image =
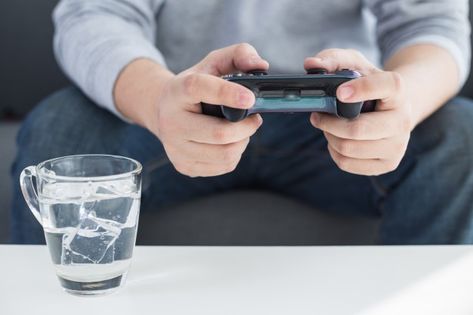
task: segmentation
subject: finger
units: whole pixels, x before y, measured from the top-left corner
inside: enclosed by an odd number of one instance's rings
[[[244,72],[257,69],[260,70],[265,70],[269,68],[269,63],[260,57],[255,48],[249,44],[245,43],[241,43],[213,51],[206,56],[200,63],[195,66],[198,70],[214,75],[219,76],[240,71]]]
[[[239,161],[249,142],[249,137],[238,142],[228,144],[218,145],[200,143],[189,141],[179,144],[179,147],[175,149],[175,153],[180,155],[183,160],[194,161],[211,164],[231,164]]]
[[[381,72],[349,81],[339,86],[337,90],[337,98],[341,101],[347,103],[352,103],[370,100],[381,100],[376,110],[388,110],[396,108],[399,104],[403,104],[405,101],[405,96],[402,78],[397,72]]]
[[[187,176],[192,177],[207,177],[218,176],[233,172],[239,163],[225,165],[219,164],[212,164],[200,162],[199,161],[191,162],[183,160],[178,160],[176,161],[171,161],[175,169],[180,173]]]
[[[404,153],[407,147],[407,142],[401,137],[377,140],[355,140],[339,138],[329,133],[325,132],[324,134],[331,148],[341,155],[346,157],[358,159],[388,159],[397,156],[401,153]]]
[[[411,124],[409,117],[400,113],[393,114],[393,111],[382,111],[376,112],[363,113],[356,119],[349,120],[340,118],[332,115],[320,113],[312,113],[310,120],[313,126],[323,131],[331,134],[339,138],[357,140],[378,140],[392,137],[401,134],[407,134],[410,132]]]
[[[334,161],[341,170],[354,174],[360,175],[371,176],[375,176],[383,174],[393,170],[397,168],[398,164],[392,162],[387,160],[373,159],[356,159],[344,156],[340,154],[329,145],[328,149],[331,156]]]
[[[316,68],[323,68],[330,72],[334,72],[337,70],[346,69],[355,70],[364,75],[366,75],[382,71],[376,67],[358,51],[351,49],[327,49],[320,52],[314,57],[305,58],[304,65],[305,69]]]
[[[200,112],[200,103],[203,102],[211,104],[215,104],[244,109],[249,108],[255,104],[255,97],[254,93],[244,86],[231,82],[225,80],[215,76],[199,73],[188,73],[179,77],[175,85],[174,83],[174,92],[176,96],[180,97],[183,102],[190,105],[188,109],[194,112]]]
[[[252,115],[241,121],[237,122],[228,122],[227,120],[215,117],[191,113],[186,113],[183,116],[183,123],[175,127],[181,130],[175,130],[175,134],[182,134],[185,140],[201,143],[214,144],[228,144],[238,142],[252,136],[261,125],[263,121],[260,115]],[[189,124],[185,122],[193,122]]]

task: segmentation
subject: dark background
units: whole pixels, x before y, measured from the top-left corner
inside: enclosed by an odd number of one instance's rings
[[[58,0],[1,0],[0,5],[0,113],[0,118],[19,118],[28,112],[33,106],[50,93],[68,84],[68,81],[59,68],[54,58],[52,47],[53,26],[51,17],[51,13]]]

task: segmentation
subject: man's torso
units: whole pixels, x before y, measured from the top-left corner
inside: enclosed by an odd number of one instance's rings
[[[361,51],[374,63],[378,63],[378,53],[373,30],[373,20],[363,7],[361,0],[354,1],[338,0],[284,0],[274,1],[264,0],[256,1],[250,0],[230,1],[208,0],[184,0],[180,1],[163,1],[160,9],[157,14],[156,42],[171,71],[179,72],[201,60],[209,51],[240,42],[247,42],[255,46],[261,56],[270,62],[270,71],[274,73],[303,73],[303,59],[327,48],[352,48]]]

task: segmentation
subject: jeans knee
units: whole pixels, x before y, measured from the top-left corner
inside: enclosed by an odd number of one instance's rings
[[[406,156],[399,170],[379,177],[380,185],[380,196],[378,201],[383,215],[383,222],[380,235],[384,243],[391,244],[427,244],[472,243],[473,237],[473,101],[462,98],[455,98],[446,104],[423,122],[413,131]]]
[[[460,158],[465,159],[473,159],[473,100],[459,97],[451,100],[417,127],[413,132],[412,137],[412,141],[418,147],[425,151],[426,148],[434,150],[435,148],[451,155],[452,159]]]
[[[77,88],[71,87],[58,91],[38,104],[25,120],[18,134],[17,139],[18,158],[25,160],[29,163],[37,163],[43,160],[58,156],[85,153],[106,153],[106,146],[112,145],[114,133],[126,124],[105,110],[100,108],[89,100]]]
[[[452,100],[443,107],[440,111],[437,123],[441,126],[445,133],[450,133],[450,141],[454,142],[468,150],[469,154],[473,153],[473,100],[459,97]]]

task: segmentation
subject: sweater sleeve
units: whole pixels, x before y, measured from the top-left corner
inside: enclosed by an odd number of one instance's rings
[[[62,0],[54,10],[53,19],[55,25],[54,50],[58,63],[69,78],[89,97],[96,103],[121,117],[114,104],[113,93],[115,82],[121,71],[132,61],[138,58],[147,58],[166,66],[162,55],[154,45],[155,33],[155,17],[162,4],[160,0]]]
[[[468,0],[365,0],[365,5],[374,15],[377,21],[376,36],[381,51],[383,63],[399,50],[407,46],[418,44],[432,44],[437,45],[445,49],[450,53],[457,63],[460,75],[460,84],[463,85],[469,75],[471,52],[470,40],[469,5]]]

